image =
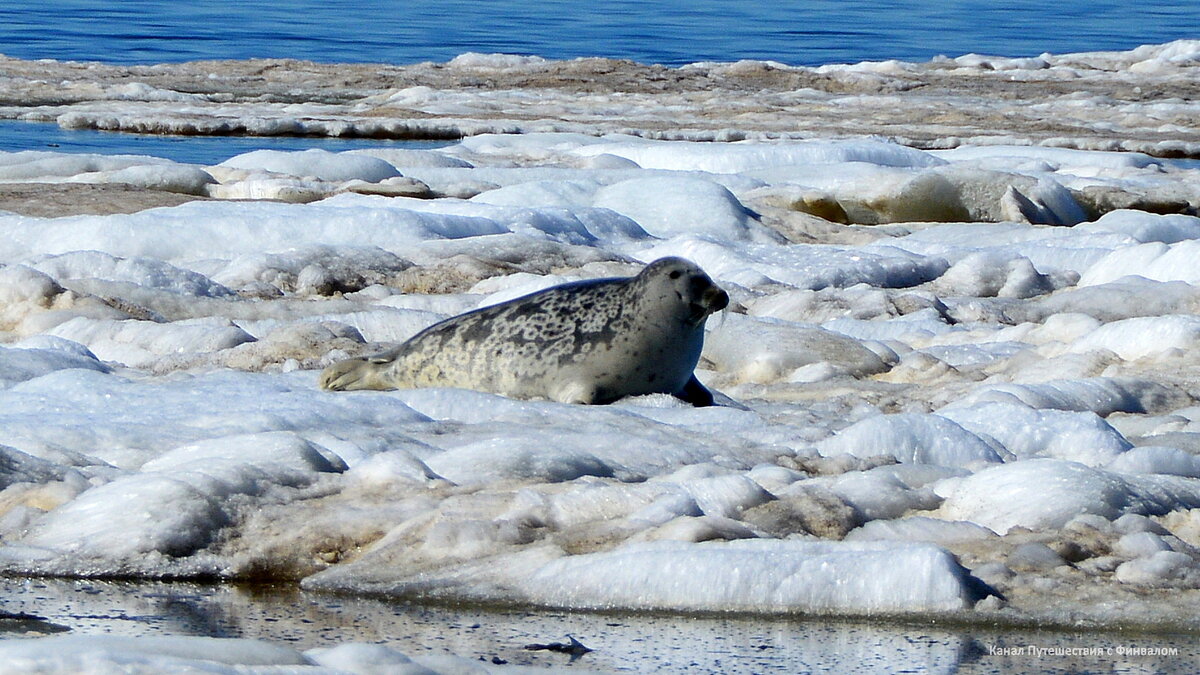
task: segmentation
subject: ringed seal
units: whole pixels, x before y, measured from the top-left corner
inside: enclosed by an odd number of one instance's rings
[[[713,396],[693,375],[701,353],[707,316],[728,306],[729,297],[697,265],[679,257],[657,259],[635,276],[580,281],[561,285],[444,320],[426,329],[390,351],[375,356],[339,361],[321,373],[319,383],[326,390],[401,389],[428,387],[454,387],[480,390],[518,398],[544,398],[561,402],[592,404],[610,403],[625,396],[666,392],[697,406],[713,405]]]

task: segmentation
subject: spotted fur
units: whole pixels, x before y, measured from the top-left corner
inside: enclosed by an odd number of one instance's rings
[[[708,316],[728,305],[728,297],[697,265],[680,258],[666,258],[653,262],[635,277],[589,280],[565,284],[451,318],[431,326],[386,354],[334,363],[319,377],[322,388],[333,390],[457,387],[492,392],[519,398],[539,398],[578,403],[608,403],[625,396],[658,393],[672,394],[697,405],[710,405],[713,397],[692,375],[702,348],[704,323]]]

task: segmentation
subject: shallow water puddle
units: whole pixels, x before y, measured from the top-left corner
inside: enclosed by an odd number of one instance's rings
[[[187,583],[143,583],[82,580],[0,578],[5,612],[33,614],[47,621],[0,621],[0,635],[11,637],[53,632],[52,624],[76,633],[133,636],[165,635],[252,638],[307,649],[356,642],[383,644],[412,656],[447,654],[477,659],[489,667],[512,665],[603,671],[761,673],[765,672],[958,673],[1049,672],[1190,672],[1200,654],[1193,638],[1185,635],[1107,631],[1073,632],[940,624],[936,621],[903,623],[846,620],[593,613],[415,605],[384,599],[322,595],[278,587],[241,587]],[[569,654],[527,649],[527,645],[567,642],[569,634],[593,650],[572,661]]]

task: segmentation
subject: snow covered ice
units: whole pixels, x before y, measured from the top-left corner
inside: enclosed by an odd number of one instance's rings
[[[997,135],[922,127],[924,98],[907,107],[908,145],[833,126],[782,134],[791,105],[835,105],[827,92],[799,88],[771,114],[712,113],[724,127],[652,132],[653,121],[686,94],[642,92],[614,114],[579,92],[561,91],[537,103],[563,124],[512,122],[518,88],[475,97],[450,85],[465,72],[544,74],[595,65],[474,55],[454,60],[430,86],[349,92],[350,103],[254,103],[235,63],[209,66],[226,99],[172,90],[199,77],[196,64],[144,67],[142,87],[110,83],[118,67],[6,60],[0,64],[37,105],[0,114],[76,126],[161,132],[374,133],[419,108],[422,134],[475,134],[440,150],[250,152],[209,167],[150,157],[28,152],[0,154],[4,185],[87,190],[89,195],[186,195],[185,203],[122,213],[77,206],[50,217],[29,215],[10,199],[0,229],[0,570],[21,574],[287,581],[314,590],[576,609],[980,617],[1065,623],[1197,625],[1192,607],[1200,591],[1200,276],[1200,166],[1194,160],[1200,139],[1193,101],[1129,104],[1120,129],[1043,138],[1031,122]],[[695,260],[731,295],[731,309],[711,320],[698,376],[725,405],[697,410],[663,394],[589,407],[447,389],[330,394],[316,387],[317,372],[336,360],[379,352],[443,318],[570,280],[628,275],[668,254]],[[1200,44],[1185,42],[1116,54],[879,64],[792,70],[768,64],[696,64],[678,77],[782,77],[858,83],[864,108],[906,91],[907,78],[931,78],[952,90],[956,77],[1082,78],[1072,114],[1093,122],[1113,114],[1106,92],[1135,80],[1160,89],[1196,74]],[[236,663],[441,667],[351,644],[322,654],[278,653],[255,644],[240,646]],[[189,659],[203,645],[151,644],[157,659]],[[104,643],[130,665],[144,658],[132,646]],[[69,75],[81,84],[52,92],[36,83]],[[36,648],[14,643],[0,648],[6,660]],[[62,663],[87,646],[67,641]]]

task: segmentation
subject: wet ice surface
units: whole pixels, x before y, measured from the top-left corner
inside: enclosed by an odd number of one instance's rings
[[[928,673],[1077,672],[1103,667],[1106,672],[1185,672],[1199,654],[1189,635],[1047,630],[1020,626],[1003,628],[862,620],[808,621],[798,618],[772,620],[743,616],[583,613],[408,604],[375,598],[326,596],[283,588],[237,587],[179,583],[36,580],[0,580],[11,603],[39,606],[44,617],[98,641],[113,638],[109,654],[124,650],[126,665],[151,665],[182,647],[153,642],[170,635],[258,641],[239,644],[245,655],[260,647],[278,663],[296,662],[297,651],[320,663],[283,672],[326,673],[320,666],[351,667],[353,654],[338,655],[320,651],[345,647],[349,636],[362,644],[354,647],[383,660],[393,673],[403,666],[393,653],[400,652],[423,666],[455,672],[513,672],[522,667],[589,672],[711,672],[734,673],[793,672],[895,673],[898,669]],[[569,634],[592,650],[573,662],[568,654],[525,649],[530,644],[566,643]],[[71,649],[87,650],[87,638],[58,637],[53,643],[63,666],[80,663]],[[22,643],[0,642],[0,654],[9,659],[0,672],[20,672]],[[215,646],[198,640],[198,650]],[[1081,650],[1100,650],[1099,658]],[[91,664],[102,658],[92,651]]]
[[[743,624],[746,634],[802,615],[1195,632],[1200,570],[1200,410],[1196,393],[1200,167],[1187,158],[1196,130],[1188,85],[1199,51],[1186,41],[1119,54],[1055,56],[1043,66],[1020,61],[886,66],[931,77],[1064,76],[1105,102],[1133,83],[1176,98],[1134,104],[1100,136],[1150,153],[1100,151],[1088,135],[1043,139],[1044,125],[1018,121],[999,138],[931,136],[925,150],[873,137],[769,140],[782,113],[706,109],[706,132],[675,126],[668,141],[609,130],[658,135],[644,122],[682,100],[694,70],[663,71],[662,93],[636,64],[607,64],[649,91],[605,93],[616,113],[561,123],[577,133],[535,133],[549,124],[527,118],[520,135],[478,134],[444,148],[242,153],[216,164],[188,164],[145,155],[30,152],[0,154],[6,209],[0,221],[0,570],[15,575],[278,582],[320,604],[332,593],[406,601],[617,612],[570,615],[587,624],[630,611],[667,612],[671,623],[717,612],[769,618]],[[381,352],[443,318],[567,281],[635,274],[644,263],[672,254],[694,259],[731,295],[731,309],[711,319],[697,376],[729,404],[696,410],[665,394],[584,407],[452,389],[334,393],[316,387],[317,370],[339,359]],[[472,106],[500,91],[474,131],[502,129],[539,78],[603,65],[478,55],[416,69],[432,84],[377,98],[384,74],[301,65],[231,63],[132,68],[4,61],[37,106],[5,113],[87,126],[101,118],[156,131],[363,132],[362,119],[389,126],[388,106],[416,95],[435,101],[418,125],[460,135],[479,110],[448,105],[470,85]],[[308,661],[355,670],[420,655],[411,642],[387,652],[356,646],[371,634],[338,635],[345,650],[300,656],[242,642],[229,658],[244,664]],[[101,645],[63,642],[64,655],[103,647],[125,659],[185,659],[207,650],[201,641],[160,642],[140,657],[127,643]],[[702,66],[740,87],[773,87],[774,65]],[[54,609],[55,599],[28,596],[26,611],[59,623],[102,612]],[[563,640],[560,620],[520,637],[521,643]],[[944,670],[962,667],[962,637],[951,631],[933,642],[954,645]],[[762,654],[740,651],[723,668],[754,670]],[[561,91],[562,101],[587,101],[605,82]],[[50,647],[8,645],[30,659],[57,658]],[[700,143],[738,127],[756,141]],[[448,652],[467,659],[500,653],[483,647]],[[902,649],[877,658],[890,669],[909,658]],[[880,106],[878,83],[857,102]],[[207,86],[224,94],[196,94],[201,71]],[[643,93],[658,102],[626,106]]]
[[[410,149],[426,149],[449,145],[450,141],[398,141],[382,139],[327,137],[323,138],[288,136],[170,136],[142,134],[117,134],[89,129],[65,129],[52,122],[33,122],[5,119],[0,121],[0,132],[4,139],[4,151],[38,150],[70,153],[137,154],[161,157],[184,163],[215,164],[239,154],[260,149],[291,151],[318,148],[336,152],[359,149],[401,145]]]
[[[597,58],[556,61],[527,56],[463,54],[448,62],[397,66],[378,64],[324,64],[285,60],[210,61],[146,66],[0,59],[7,95],[0,103],[0,118],[53,121],[66,128],[191,135],[226,134],[445,139],[480,133],[546,132],[627,133],[654,138],[712,140],[878,135],[927,149],[986,144],[1038,144],[1079,149],[1140,151],[1169,156],[1200,157],[1200,136],[1195,129],[1197,41],[1185,40],[1122,52],[1097,52],[1018,58],[973,54],[921,63],[890,61],[804,67],[771,62],[701,63],[674,68]]]

